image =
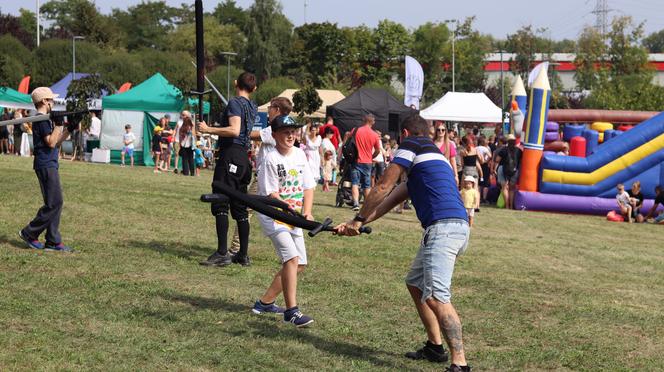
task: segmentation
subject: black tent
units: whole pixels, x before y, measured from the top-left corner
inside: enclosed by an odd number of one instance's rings
[[[362,117],[367,114],[373,114],[376,119],[376,123],[373,128],[384,134],[390,134],[394,139],[400,130],[400,123],[407,117],[419,111],[409,108],[398,101],[386,91],[382,89],[370,88],[361,88],[346,98],[331,106],[327,106],[327,116],[333,116],[335,124],[340,130],[343,133],[362,124]]]

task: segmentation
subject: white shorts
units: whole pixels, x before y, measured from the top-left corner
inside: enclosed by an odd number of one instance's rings
[[[290,260],[295,257],[299,257],[298,262],[299,265],[307,265],[307,258],[304,237],[301,235],[293,234],[287,231],[280,231],[268,237],[272,240],[277,255],[281,260],[282,264]]]

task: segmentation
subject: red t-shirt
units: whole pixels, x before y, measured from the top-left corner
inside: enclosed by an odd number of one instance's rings
[[[378,135],[369,125],[364,125],[356,130],[355,140],[358,151],[358,157],[357,164],[372,164],[374,149],[380,150],[380,140]]]
[[[324,133],[326,128],[330,127],[333,131],[333,136],[330,140],[334,146],[335,148],[339,148],[339,140],[340,134],[339,129],[333,124],[331,122],[320,127],[319,132],[319,136],[320,134],[321,138],[325,138],[325,134]]]

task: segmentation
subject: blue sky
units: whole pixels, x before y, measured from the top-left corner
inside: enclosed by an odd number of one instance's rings
[[[582,28],[595,23],[595,15],[591,13],[595,6],[596,0],[562,0],[550,1],[528,0],[453,0],[408,0],[404,1],[384,0],[307,0],[307,22],[319,22],[328,21],[337,23],[342,26],[353,26],[364,24],[374,27],[380,19],[389,19],[403,24],[410,28],[415,28],[419,25],[428,22],[440,22],[447,19],[463,19],[471,15],[476,15],[475,27],[483,33],[491,34],[498,38],[502,38],[523,26],[531,24],[536,28],[547,28],[545,35],[554,39],[571,38],[575,39]],[[610,18],[617,15],[632,15],[637,22],[645,21],[646,34],[664,29],[664,4],[659,0],[608,0]],[[282,0],[284,13],[296,25],[301,25],[304,21],[305,0]],[[0,10],[4,13],[18,14],[18,8],[25,7],[34,11],[37,1],[14,0],[0,0]],[[95,2],[102,13],[108,13],[112,7],[123,8],[140,3],[142,0],[106,0]],[[221,1],[215,0],[204,0],[205,11],[212,10]],[[246,8],[252,4],[254,0],[235,0],[240,6]],[[194,0],[166,0],[171,6],[179,6],[181,3]],[[43,4],[47,0],[40,0]]]

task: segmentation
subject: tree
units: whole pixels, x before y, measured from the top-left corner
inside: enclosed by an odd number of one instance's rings
[[[130,82],[134,85],[143,81],[149,77],[155,71],[147,71],[140,58],[137,53],[130,53],[123,51],[118,51],[113,53],[102,56],[97,62],[95,72],[102,74],[103,79],[111,85],[118,88],[125,82]]]
[[[271,77],[280,75],[284,61],[285,52],[289,49],[291,42],[292,24],[282,13],[281,5],[275,0],[256,0],[249,10],[249,17],[252,21],[247,23],[245,30],[247,38],[247,55],[244,68],[255,73],[260,83]]]
[[[540,38],[536,36],[535,32],[540,32],[544,30],[540,29],[534,31],[531,25],[523,27],[513,34],[507,36],[507,40],[506,47],[507,51],[516,54],[515,58],[511,62],[512,72],[516,74],[520,74],[525,81],[527,80],[527,76],[533,66],[535,59],[535,53],[546,48],[546,43]]]
[[[23,64],[17,59],[5,54],[0,54],[0,87],[4,87],[8,86],[13,87],[17,87],[20,81],[23,76],[24,68]]]
[[[348,46],[340,65],[337,66],[339,75],[349,77],[350,81],[349,88],[356,88],[365,83],[368,74],[367,69],[375,68],[371,65],[373,62],[373,49],[375,46],[373,42],[373,30],[364,25],[354,27],[345,27],[341,29],[344,34],[344,38],[347,40]],[[334,84],[339,83],[335,76],[334,81],[329,83]]]
[[[293,105],[294,111],[298,112],[298,115],[301,119],[305,116],[310,115],[320,108],[323,102],[318,93],[310,81],[307,81],[301,89],[294,93],[293,98]]]
[[[8,14],[4,14],[0,12],[0,35],[5,35],[7,34],[12,36],[19,40],[23,45],[29,48],[34,47],[35,43],[35,37],[31,34],[29,30],[24,29],[21,19],[12,15]]]
[[[432,101],[442,96],[445,89],[444,82],[447,73],[442,67],[443,60],[448,48],[448,41],[451,37],[451,33],[445,23],[427,23],[417,28],[413,33],[413,40],[412,55],[422,66],[424,74],[424,79],[423,102]]]
[[[102,15],[93,3],[87,0],[63,0],[59,1],[50,1],[41,6],[40,11],[47,20],[52,21],[52,26],[46,30],[46,34],[51,37],[65,38],[69,39],[73,36],[78,35],[84,36],[90,42],[119,46],[123,37],[120,36],[121,30],[110,18]]]
[[[242,30],[246,29],[247,24],[249,19],[248,13],[243,9],[237,6],[235,0],[227,0],[218,4],[215,8],[213,14],[221,24],[230,25],[234,25],[238,27],[238,29]]]
[[[623,16],[614,18],[611,29],[608,35],[609,39],[609,47],[608,51],[611,64],[611,71],[613,76],[621,76],[647,73],[648,67],[648,54],[646,49],[636,43],[643,37],[643,32],[644,22],[634,26],[632,18],[628,16]]]
[[[99,99],[102,97],[103,91],[108,91],[111,95],[113,91],[108,83],[96,74],[92,74],[84,78],[73,80],[69,85],[67,92],[68,101],[67,102],[67,111],[77,111],[87,109],[88,105],[92,100]],[[83,130],[89,128],[90,122],[90,117],[86,115],[81,122]]]
[[[178,9],[169,6],[163,1],[143,2],[137,5],[129,7],[126,11],[118,9],[113,9],[111,18],[115,20],[119,27],[126,31],[127,36],[126,47],[130,50],[134,50],[146,47],[163,50],[167,49],[167,36],[169,32],[173,30],[178,19]]]
[[[586,27],[582,32],[578,40],[576,55],[574,63],[576,67],[575,78],[578,89],[591,89],[598,83],[599,75],[607,72],[608,66],[605,62],[607,49],[602,36],[594,27]]]
[[[392,73],[400,71],[401,61],[410,52],[409,47],[412,43],[412,38],[408,31],[403,25],[387,20],[381,20],[373,33],[372,62],[365,71],[367,81],[381,81],[388,82]]]
[[[11,35],[7,34],[0,36],[0,55],[5,55],[11,57],[20,63],[21,66],[20,71],[22,73],[31,65],[32,59],[32,54],[18,39]]]
[[[270,101],[271,99],[276,97],[286,89],[298,89],[299,85],[293,80],[289,78],[285,77],[278,77],[266,81],[260,85],[258,87],[253,97],[256,102],[260,105],[264,104]]]
[[[35,63],[31,70],[32,80],[35,86],[50,86],[72,71],[72,40],[48,39],[41,44],[40,48],[35,49],[34,54]],[[77,71],[90,73],[97,71],[96,65],[102,54],[100,50],[95,44],[84,41],[80,41],[76,43],[76,53]]]
[[[660,31],[652,33],[643,39],[642,44],[650,53],[664,53],[664,30],[660,30]]]
[[[137,59],[150,76],[159,71],[173,85],[185,94],[190,91],[195,87],[196,79],[196,71],[194,67],[191,63],[191,58],[186,52],[169,52],[161,51],[149,48],[144,48],[135,52]]]
[[[320,86],[325,78],[331,75],[336,75],[337,71],[336,67],[343,58],[348,46],[348,42],[343,32],[334,24],[328,22],[307,24],[294,29],[294,35],[293,44],[290,49],[289,62],[289,72],[299,81],[310,80],[315,86]]]
[[[475,17],[468,17],[463,23],[458,26],[455,56],[456,61],[455,66],[456,71],[455,84],[459,91],[472,92],[480,92],[484,90],[486,81],[484,69],[485,57],[490,50],[492,41],[484,37],[476,30],[473,29],[473,24]]]
[[[222,52],[232,51],[240,54],[244,51],[246,41],[242,32],[234,25],[221,25],[214,16],[204,16],[205,47],[205,51],[213,66],[224,61]],[[196,35],[194,22],[178,26],[173,32],[168,35],[168,44],[170,49],[174,51],[183,51],[188,53],[192,58],[195,58],[196,48]]]

